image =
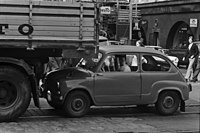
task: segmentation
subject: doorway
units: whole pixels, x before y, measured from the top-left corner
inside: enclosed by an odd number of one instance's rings
[[[188,38],[188,34],[192,34],[192,32],[189,26],[186,22],[182,21],[178,21],[180,22],[175,23],[172,27],[170,31],[167,39],[167,43],[166,48],[171,49],[182,49],[187,48],[188,41],[187,43]]]

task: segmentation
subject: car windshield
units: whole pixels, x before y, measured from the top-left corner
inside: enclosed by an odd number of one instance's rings
[[[88,58],[90,57],[86,58],[83,58],[79,59],[78,64],[77,62],[76,67],[79,67],[93,71],[94,71],[97,66],[98,63],[102,57],[102,53],[98,53],[98,57],[96,58]]]

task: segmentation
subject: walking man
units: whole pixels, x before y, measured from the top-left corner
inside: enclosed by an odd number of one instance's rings
[[[198,57],[196,64],[197,62],[196,67],[194,71],[192,82],[194,82],[198,81],[198,76],[200,72],[200,53]],[[200,52],[200,44],[197,44],[199,50]]]
[[[193,35],[190,35],[189,38],[189,44],[188,49],[186,54],[189,60],[189,63],[185,77],[186,81],[191,81],[193,78],[193,71],[194,73],[193,68],[195,61],[196,58],[197,60],[199,53],[199,51],[197,45],[193,43]]]

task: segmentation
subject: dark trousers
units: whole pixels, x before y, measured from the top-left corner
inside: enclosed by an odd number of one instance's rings
[[[193,80],[198,80],[198,75],[200,72],[200,58],[198,58],[196,67],[193,74]]]

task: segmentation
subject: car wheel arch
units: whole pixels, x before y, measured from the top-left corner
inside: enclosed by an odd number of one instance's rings
[[[153,89],[152,95],[155,96],[156,96],[154,100],[154,102],[156,102],[158,98],[158,97],[162,92],[167,91],[174,91],[178,93],[182,101],[184,98],[185,100],[184,95],[181,89],[179,88],[182,87],[180,88],[184,87],[184,85],[182,86],[183,85],[180,86],[180,84],[178,85],[171,82],[173,84],[168,83],[170,82],[162,81],[164,82],[158,82],[152,86],[152,91]]]
[[[91,105],[94,105],[94,100],[91,93],[85,88],[77,87],[79,88],[74,88],[69,91],[69,92],[64,95],[63,101],[65,101],[65,98],[66,100],[70,93],[71,94],[73,92],[77,91],[81,91],[88,95],[90,99],[91,103]]]
[[[171,91],[172,92],[176,92],[179,96],[180,100],[183,100],[183,96],[180,90],[179,89],[171,88],[165,89],[167,88],[159,90],[155,100],[155,104],[156,103],[159,97],[162,93]]]

